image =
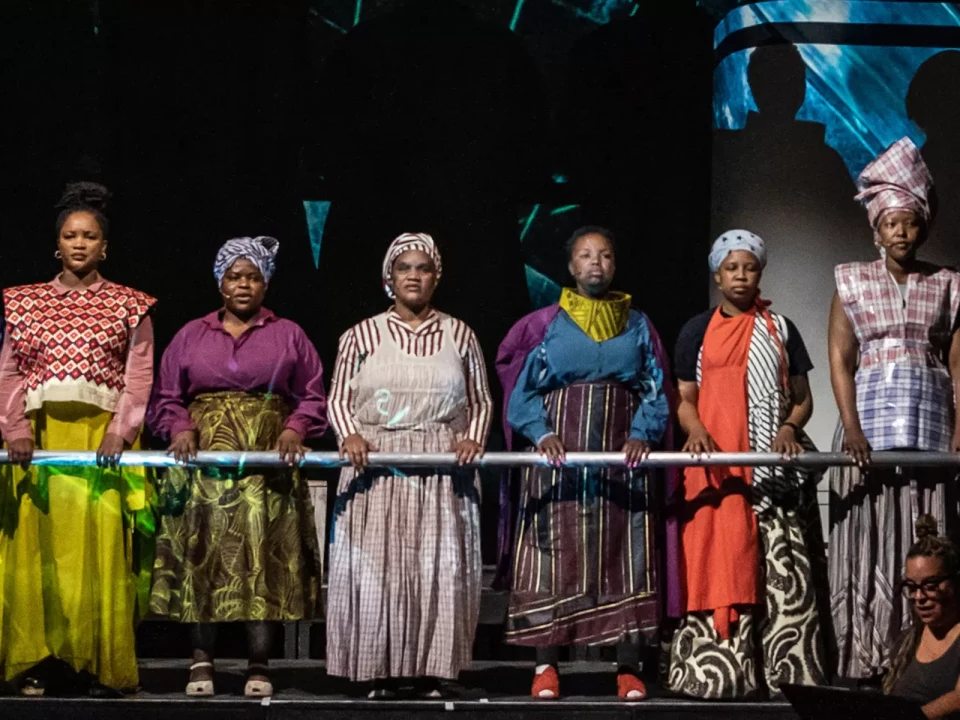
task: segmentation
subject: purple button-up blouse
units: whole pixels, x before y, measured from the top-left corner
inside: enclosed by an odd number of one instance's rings
[[[303,438],[321,436],[327,427],[326,400],[322,380],[322,368],[317,350],[297,323],[277,317],[264,307],[259,312],[252,326],[236,339],[223,328],[220,310],[190,322],[179,331],[165,351],[147,417],[147,423],[153,434],[169,440],[180,432],[196,428],[188,412],[189,403],[200,393],[223,391],[273,392],[284,396],[293,408],[284,427],[294,430]]]

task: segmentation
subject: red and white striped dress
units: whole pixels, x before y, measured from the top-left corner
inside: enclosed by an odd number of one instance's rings
[[[478,475],[471,469],[447,475],[412,476],[389,470],[369,470],[359,475],[349,468],[341,472],[331,534],[328,616],[327,673],[360,681],[392,677],[434,677],[454,679],[470,660],[479,610],[481,575]],[[482,354],[473,331],[463,322],[434,311],[415,331],[392,310],[359,323],[341,337],[329,401],[330,420],[339,440],[358,432],[378,451],[406,453],[447,452],[463,437],[485,445],[491,420],[492,404]]]

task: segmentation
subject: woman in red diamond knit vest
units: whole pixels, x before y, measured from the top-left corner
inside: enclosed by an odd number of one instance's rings
[[[149,312],[156,301],[145,294],[103,279],[97,270],[107,251],[106,188],[89,182],[69,185],[58,207],[56,257],[62,261],[63,271],[50,282],[11,288],[3,291],[5,332],[0,358],[0,429],[14,464],[0,468],[0,675],[27,695],[42,695],[45,691],[86,689],[94,696],[110,696],[139,685],[134,640],[134,618],[139,591],[147,595],[151,564],[146,556],[154,533],[149,490],[142,469],[116,467],[122,451],[136,444],[152,386],[153,332]],[[99,466],[57,467],[30,465],[34,450],[97,450]]]

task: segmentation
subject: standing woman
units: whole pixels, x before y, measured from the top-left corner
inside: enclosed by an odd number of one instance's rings
[[[537,663],[531,693],[536,698],[559,698],[558,647],[565,645],[618,645],[618,695],[625,699],[642,699],[647,692],[639,676],[639,642],[654,640],[660,621],[655,514],[656,494],[647,472],[636,466],[664,436],[670,418],[662,363],[658,356],[656,333],[645,315],[631,309],[631,296],[610,290],[615,270],[615,248],[612,233],[600,227],[583,227],[574,233],[565,247],[576,289],[564,289],[558,307],[535,347],[528,342],[540,312],[520,320],[501,343],[497,363],[508,402],[506,420],[557,467],[528,467],[522,478],[506,636],[507,643],[537,647]],[[567,452],[626,452],[626,467],[592,468],[560,468]]]
[[[816,489],[818,475],[787,468],[690,467],[685,470],[681,558],[685,575],[686,613],[672,640],[668,687],[674,692],[702,699],[737,699],[777,692],[780,684],[821,684],[825,678],[816,578],[825,562]],[[769,303],[760,299],[759,283],[767,260],[763,240],[747,230],[731,230],[717,238],[708,260],[722,297],[720,305],[689,320],[680,332],[675,355],[675,372],[679,381],[679,420],[688,438],[683,450],[697,455],[715,452],[775,452],[791,457],[813,447],[803,430],[814,409],[807,374],[813,367],[800,334],[790,320],[767,310]]]
[[[441,679],[455,680],[470,660],[479,611],[481,580],[479,480],[476,470],[464,468],[441,474],[407,475],[386,469],[368,470],[368,452],[415,453],[454,452],[461,466],[481,457],[490,426],[492,405],[482,353],[473,331],[464,323],[434,309],[430,302],[442,272],[441,256],[429,234],[404,234],[396,238],[387,250],[382,271],[383,285],[394,306],[350,329],[341,338],[331,389],[330,418],[345,456],[354,467],[342,470],[334,514],[330,560],[327,659],[327,673],[360,681],[375,681],[370,698],[395,697],[401,679],[417,678],[416,688],[423,697],[442,696]]]
[[[4,290],[6,334],[0,359],[0,428],[13,464],[3,466],[0,476],[0,662],[5,680],[15,679],[24,695],[43,695],[47,682],[58,685],[68,667],[79,674],[93,695],[114,695],[109,689],[134,689],[139,684],[134,639],[141,551],[148,554],[153,525],[150,494],[142,468],[116,468],[123,449],[136,446],[152,383],[153,331],[149,313],[156,300],[135,290],[105,280],[98,270],[108,251],[107,189],[92,182],[68,185],[58,206],[56,255],[63,271],[52,281]],[[44,450],[97,450],[98,467],[30,466],[35,447]]]
[[[321,558],[307,483],[295,467],[280,469],[170,468],[159,486],[160,528],[149,609],[153,614],[192,625],[193,662],[186,691],[191,696],[214,695],[213,674],[217,622],[245,622],[249,657],[245,696],[272,696],[267,666],[274,622],[313,618],[318,608]],[[262,304],[274,271],[278,242],[271,237],[229,239],[217,254],[213,271],[225,306],[185,325],[164,352],[148,423],[153,433],[170,441],[169,452],[182,462],[195,457],[197,451],[275,451],[291,466],[304,457],[304,439],[320,436],[326,429],[322,368],[316,350],[298,324],[276,316]]]
[[[960,273],[917,259],[933,218],[933,178],[912,140],[903,137],[863,170],[858,180],[858,199],[865,205],[881,257],[877,261],[842,264],[835,268],[836,291],[831,307],[829,331],[831,378],[841,418],[833,444],[857,459],[858,467],[831,468],[829,564],[833,620],[838,643],[840,675],[866,679],[880,675],[889,665],[889,650],[908,618],[908,605],[896,590],[918,514],[927,513],[936,517],[942,536],[955,531],[957,514],[956,471],[949,468],[869,468],[870,451],[895,450],[959,451],[960,445],[954,402],[960,380],[960,335],[956,332],[960,299]]]

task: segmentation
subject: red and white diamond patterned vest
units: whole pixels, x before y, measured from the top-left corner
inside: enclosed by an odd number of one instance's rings
[[[124,375],[128,345],[134,330],[156,301],[153,297],[127,287],[106,281],[97,291],[60,293],[50,282],[6,289],[3,293],[7,330],[19,371],[24,377],[27,412],[38,409],[46,402],[82,402],[113,412],[124,386]]]

